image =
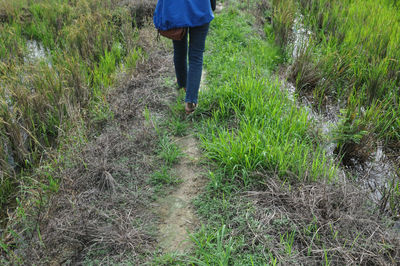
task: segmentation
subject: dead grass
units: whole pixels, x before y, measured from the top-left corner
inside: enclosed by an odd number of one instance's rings
[[[152,126],[145,121],[144,113],[145,107],[155,116],[160,117],[167,113],[168,108],[167,101],[175,92],[164,86],[162,78],[172,74],[172,56],[169,51],[160,48],[156,50],[147,50],[147,59],[140,62],[131,76],[121,79],[117,88],[113,90],[109,96],[110,106],[114,114],[114,119],[107,122],[99,133],[93,132],[94,137],[82,150],[73,155],[75,159],[57,176],[62,182],[58,193],[51,197],[49,206],[38,217],[40,228],[40,236],[36,233],[24,239],[17,252],[25,263],[50,264],[70,263],[75,264],[93,262],[100,264],[129,262],[134,264],[143,262],[154,247],[155,241],[152,232],[157,220],[151,208],[153,190],[147,179],[157,166],[153,164],[154,149],[158,138]],[[142,29],[140,33],[144,42],[152,42],[144,38],[153,38],[153,28],[149,26]],[[23,228],[15,225],[16,232]]]
[[[136,24],[135,26],[139,28],[143,27],[145,25],[149,18],[152,18],[157,1],[155,0],[125,0],[121,2],[121,5],[126,6],[130,9],[131,13],[132,18],[133,17]]]
[[[379,216],[378,211],[369,206],[367,194],[350,184],[336,185],[330,185],[321,183],[299,184],[291,186],[281,183],[274,178],[261,174],[267,181],[266,190],[260,191],[248,192],[248,196],[253,199],[256,207],[256,215],[257,227],[248,226],[253,235],[253,243],[263,243],[266,249],[273,253],[278,260],[284,264],[291,263],[310,265],[319,265],[329,263],[335,265],[396,265],[400,258],[400,232],[391,229]],[[294,233],[293,243],[291,245],[291,252],[289,256],[287,251],[289,247],[286,238]]]

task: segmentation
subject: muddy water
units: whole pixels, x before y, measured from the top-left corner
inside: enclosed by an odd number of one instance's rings
[[[359,181],[363,183],[365,187],[370,188],[372,197],[377,203],[381,200],[385,193],[385,190],[388,190],[390,182],[394,180],[398,180],[398,176],[396,173],[396,168],[394,162],[388,158],[383,150],[382,144],[378,144],[376,151],[372,154],[371,159],[364,164],[356,164],[353,170]]]
[[[371,198],[375,202],[379,203],[384,195],[384,191],[388,189],[389,184],[394,180],[399,180],[398,169],[394,166],[396,165],[393,159],[388,158],[384,151],[382,144],[378,144],[376,149],[368,161],[362,164],[354,160],[355,166],[351,168],[343,166],[338,170],[339,180],[344,180],[343,178],[353,177],[363,188],[369,190]],[[326,140],[324,144],[326,154],[333,159],[337,160],[334,150],[337,144],[332,139],[332,132],[337,126],[339,122],[340,106],[338,105],[328,104],[322,113],[317,113],[312,107],[312,99],[305,97],[298,99],[296,93],[296,89],[294,85],[288,82],[283,77],[282,86],[288,93],[290,99],[297,102],[308,110],[309,119],[314,121],[319,132],[324,136]],[[294,22],[292,39],[289,45],[292,50],[292,54],[294,61],[298,57],[300,52],[304,50],[309,44],[312,33],[302,24],[303,17],[299,14]],[[287,72],[283,75],[287,76]]]
[[[34,40],[28,40],[26,43],[27,50],[27,54],[24,59],[24,62],[27,63],[34,63],[38,61],[39,60],[47,59],[50,53],[44,47],[41,43]]]
[[[293,34],[290,46],[291,46],[293,50],[292,53],[293,58],[297,58],[300,52],[308,46],[312,33],[312,32],[305,28],[302,22],[303,21],[303,17],[301,14],[297,14],[295,19],[294,22],[293,29],[292,27]]]

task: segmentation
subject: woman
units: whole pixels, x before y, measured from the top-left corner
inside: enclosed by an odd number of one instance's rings
[[[184,88],[186,92],[185,103],[185,111],[188,115],[195,110],[198,100],[198,93],[202,74],[203,60],[203,55],[205,47],[205,43],[210,23],[214,16],[212,11],[215,10],[215,0],[158,0],[157,6],[154,15],[154,23],[157,29],[168,30],[178,28],[188,28],[188,32],[184,35],[183,40],[173,41],[174,51],[174,62],[177,81],[179,88]],[[189,60],[189,66],[186,65]]]

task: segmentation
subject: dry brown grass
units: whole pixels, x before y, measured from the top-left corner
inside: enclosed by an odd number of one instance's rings
[[[120,77],[119,84],[111,93],[108,98],[115,119],[106,122],[103,129],[86,145],[78,149],[73,145],[69,148],[73,161],[61,167],[62,171],[57,174],[58,179],[62,180],[59,191],[49,201],[49,205],[40,211],[34,210],[28,214],[31,220],[36,220],[39,226],[41,242],[37,233],[29,234],[25,237],[23,231],[26,226],[22,221],[13,225],[14,230],[24,236],[24,240],[8,238],[8,243],[15,243],[20,248],[16,250],[25,263],[51,263],[55,264],[66,263],[78,264],[90,261],[103,264],[111,261],[115,263],[126,261],[133,263],[142,263],[153,249],[155,243],[152,234],[152,228],[157,220],[151,208],[152,187],[147,180],[156,167],[153,163],[154,149],[158,139],[151,125],[145,122],[144,111],[146,107],[154,116],[161,117],[167,112],[169,99],[173,97],[174,91],[164,86],[162,78],[167,75],[172,75],[172,55],[163,48],[147,47],[146,51],[148,58],[139,62],[137,67],[131,76]],[[151,43],[155,35],[154,29],[150,26],[142,29],[139,33],[143,43]]]
[[[126,6],[130,9],[131,15],[134,19],[136,26],[139,28],[143,27],[149,19],[150,18],[152,18],[157,1],[155,0],[124,0],[122,1],[121,1],[120,5]]]
[[[135,22],[130,13],[131,9],[121,6],[121,0],[100,2],[96,0],[64,1],[39,0],[35,1],[19,0],[12,1],[0,0],[0,61],[0,134],[2,142],[0,150],[0,175],[8,177],[0,180],[0,185],[4,188],[6,183],[12,182],[13,186],[0,192],[0,201],[13,201],[20,189],[26,185],[20,176],[9,178],[16,172],[28,175],[48,159],[50,155],[64,140],[61,136],[68,136],[68,132],[83,121],[95,127],[110,115],[106,99],[107,88],[113,81],[115,71],[132,52],[138,48]],[[144,17],[153,13],[155,1],[129,1],[143,17],[138,18],[143,26]],[[27,44],[28,40],[37,41],[38,46],[44,47],[44,55],[36,57]],[[7,206],[1,209],[1,216],[6,215]],[[47,182],[41,176],[34,182]],[[147,11],[142,15],[143,7]],[[22,195],[26,192],[22,189]]]
[[[253,243],[263,243],[266,249],[270,250],[279,261],[285,264],[290,263],[309,265],[320,265],[325,263],[325,255],[331,264],[336,265],[396,265],[400,258],[400,233],[391,228],[379,217],[378,212],[368,205],[368,194],[349,184],[330,185],[322,183],[299,184],[290,186],[279,182],[278,179],[269,177],[264,174],[259,174],[266,180],[266,187],[264,191],[247,192],[247,196],[253,200],[257,210],[255,215],[258,227],[249,226],[250,230],[253,234]],[[280,237],[295,231],[291,256],[284,255],[285,246]]]

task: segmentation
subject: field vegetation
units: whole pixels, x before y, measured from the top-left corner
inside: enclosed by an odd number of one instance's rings
[[[399,97],[400,79],[400,61],[399,8],[397,1],[387,0],[372,1],[356,0],[336,1],[314,0],[274,0],[273,5],[273,15],[276,42],[286,46],[293,37],[293,24],[299,23],[301,17],[305,28],[311,32],[308,42],[302,45],[293,61],[290,69],[289,78],[295,85],[300,94],[312,96],[314,103],[314,107],[324,112],[327,105],[337,105],[341,109],[340,122],[336,131],[337,152],[345,157],[344,163],[350,164],[352,158],[362,162],[366,160],[379,142],[383,143],[389,153],[395,154],[399,152],[400,142],[400,101]],[[284,10],[285,6],[292,7]]]
[[[125,1],[109,0],[105,1],[85,0],[81,1],[51,0],[39,0],[35,1],[21,0],[12,1],[0,0],[0,184],[1,256],[6,255],[14,259],[22,258],[13,254],[13,250],[28,245],[26,234],[31,241],[36,233],[41,241],[39,220],[43,219],[46,206],[65,181],[67,169],[73,169],[78,165],[88,166],[82,150],[96,131],[104,126],[106,121],[114,117],[114,110],[110,107],[109,98],[110,89],[122,72],[131,71],[147,56],[142,43],[138,43],[139,33],[138,29],[146,23],[154,8],[154,1]],[[23,260],[10,260],[16,263],[23,263]]]
[[[60,153],[65,153],[62,142],[68,141],[71,132],[77,132],[77,128],[84,125],[90,128],[99,124],[112,115],[106,99],[107,89],[112,85],[117,72],[134,67],[137,60],[141,58],[141,48],[136,45],[135,16],[140,24],[147,15],[144,3],[135,2],[129,6],[113,0],[99,2],[91,0],[78,1],[50,0],[27,1],[23,0],[13,1],[1,0],[0,5],[0,87],[0,166],[0,201],[2,216],[6,213],[7,207],[15,198],[18,189],[36,182],[50,183],[55,180],[43,180],[27,181],[23,176],[30,176],[31,169],[36,168],[45,162],[58,160],[53,151],[59,149]]]
[[[342,167],[348,161],[367,161],[378,141],[383,144],[386,152],[394,157],[400,150],[399,63],[399,16],[396,1],[384,0],[297,0],[218,0],[223,6],[211,23],[204,60],[206,75],[196,111],[188,116],[184,114],[183,92],[175,92],[170,41],[154,42],[154,29],[147,21],[154,9],[154,1],[84,0],[0,0],[0,200],[3,224],[0,241],[0,264],[11,264],[162,265],[396,265],[400,259],[399,213],[400,193],[398,179],[392,179],[387,192],[378,204],[371,200],[371,195]],[[190,234],[191,249],[182,254],[165,252],[159,249],[161,215],[157,213],[157,202],[185,181],[175,175],[176,165],[185,154],[175,143],[175,137],[196,135],[204,157],[186,165],[205,172],[198,175],[208,177],[207,183],[193,203],[199,220],[198,229]],[[325,115],[330,105],[339,106],[339,122],[327,137],[312,114],[316,110]],[[300,21],[309,29],[308,40],[292,58],[293,27]],[[286,78],[296,86],[297,93],[292,96],[281,79],[284,67],[288,69]],[[313,110],[301,104],[303,96],[312,100]],[[326,150],[327,141],[336,144],[336,154]],[[131,71],[128,82],[117,73]]]
[[[281,265],[293,264],[316,265],[345,265],[352,264],[395,265],[399,258],[399,239],[394,216],[383,217],[377,205],[370,201],[368,193],[352,180],[344,180],[339,159],[327,153],[323,146],[323,137],[316,129],[318,121],[312,119],[307,108],[298,104],[299,100],[295,94],[294,101],[282,83],[272,77],[279,65],[291,60],[285,45],[289,44],[297,3],[285,6],[284,1],[258,2],[224,1],[225,8],[212,23],[205,61],[207,76],[207,89],[201,95],[201,102],[192,119],[196,123],[199,137],[211,170],[209,174],[210,181],[204,194],[195,202],[199,214],[205,223],[191,238],[195,246],[194,253],[181,255],[171,254],[158,258],[157,263],[171,264],[222,265]],[[257,24],[264,21],[264,35],[257,34]]]
[[[287,77],[295,86],[299,95],[307,97],[321,114],[330,117],[336,117],[338,121],[328,137],[336,145],[335,153],[339,155],[343,165],[353,168],[359,165],[365,168],[365,163],[372,160],[378,146],[383,146],[384,151],[391,160],[395,170],[391,173],[381,173],[384,177],[384,187],[381,200],[382,212],[387,212],[393,217],[398,217],[398,208],[386,202],[399,202],[399,185],[400,109],[399,90],[400,86],[399,7],[397,1],[326,1],[322,0],[310,1],[277,0],[271,2],[271,9],[265,9],[265,15],[272,17],[275,41],[290,55],[293,51],[295,38],[303,38],[303,43],[298,43],[293,58],[289,56],[287,60],[288,66]],[[303,36],[296,36],[295,27],[303,28]]]

